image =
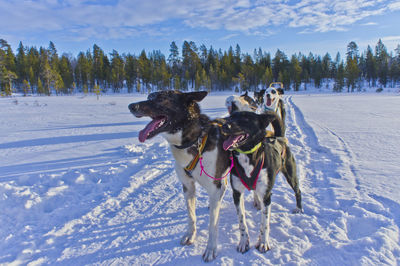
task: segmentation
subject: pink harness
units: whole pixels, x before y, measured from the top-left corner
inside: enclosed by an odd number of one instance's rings
[[[220,180],[225,178],[231,171],[234,166],[233,157],[234,156],[230,156],[231,164],[229,171],[223,176],[219,178],[214,177],[208,174],[204,169],[204,167],[202,163],[202,158],[203,160],[202,155],[199,160],[200,162],[201,171],[200,176],[201,176],[203,172],[209,177],[215,180]]]

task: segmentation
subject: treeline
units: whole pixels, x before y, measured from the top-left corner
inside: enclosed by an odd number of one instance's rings
[[[180,50],[174,41],[170,45],[170,53],[167,59],[158,49],[148,53],[144,49],[138,56],[133,54],[120,54],[115,50],[108,56],[99,46],[94,45],[92,50],[80,52],[76,58],[68,54],[59,55],[53,42],[49,42],[49,48],[24,46],[21,41],[15,55],[7,41],[0,39],[0,90],[2,95],[10,95],[14,92],[26,94],[72,94],[77,92],[98,93],[112,91],[117,93],[126,88],[128,92],[144,92],[167,89],[184,90],[194,90],[205,89],[210,91],[235,89],[236,91],[255,90],[265,87],[273,81],[282,81],[286,90],[298,90],[313,86],[319,88],[324,84],[334,91],[340,92],[344,90],[351,92],[360,89],[364,86],[377,87],[395,87],[400,82],[400,44],[394,52],[389,53],[380,39],[373,50],[369,45],[366,51],[359,53],[357,44],[351,41],[347,47],[347,52],[343,60],[339,52],[333,59],[328,52],[323,56],[311,54],[306,55],[299,53],[289,57],[280,49],[273,55],[260,49],[254,49],[254,54],[242,53],[239,45],[226,51],[208,48],[204,45],[198,46],[193,42],[184,42]]]

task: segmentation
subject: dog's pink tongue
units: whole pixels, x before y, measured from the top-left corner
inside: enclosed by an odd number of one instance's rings
[[[226,140],[223,142],[223,148],[224,150],[228,150],[231,146],[235,144],[241,136],[240,135],[238,136],[231,136]]]
[[[144,142],[152,131],[156,128],[156,127],[161,121],[161,119],[155,119],[151,121],[144,129],[139,132],[139,137],[138,137],[140,142]]]
[[[267,98],[267,104],[266,102],[267,106],[270,106],[272,102],[271,99],[272,98]]]

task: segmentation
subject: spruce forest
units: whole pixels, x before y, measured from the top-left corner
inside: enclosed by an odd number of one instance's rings
[[[48,48],[40,48],[24,46],[21,41],[15,53],[5,39],[0,39],[0,91],[2,96],[7,96],[13,93],[51,95],[82,93],[139,92],[144,93],[152,91],[169,89],[182,90],[197,90],[220,91],[224,90],[253,91],[264,88],[274,81],[282,81],[286,90],[306,90],[310,87],[320,88],[324,87],[335,92],[352,92],[361,90],[367,86],[376,88],[395,87],[400,83],[400,45],[390,53],[380,39],[374,48],[368,46],[367,50],[360,52],[355,42],[350,42],[347,46],[347,52],[343,57],[338,53],[333,57],[328,53],[322,56],[310,53],[306,55],[300,53],[289,56],[279,49],[272,55],[260,48],[254,50],[253,55],[242,53],[239,45],[226,51],[208,48],[204,45],[198,46],[193,42],[184,41],[181,50],[174,41],[170,45],[170,53],[167,58],[158,49],[147,53],[144,49],[139,55],[129,54],[119,54],[115,49],[108,56],[96,43],[91,50],[81,52],[75,57],[69,54],[59,55],[53,42],[50,42]]]

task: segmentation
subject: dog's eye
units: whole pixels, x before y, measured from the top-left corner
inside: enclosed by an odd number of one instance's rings
[[[276,94],[276,91],[274,90],[271,91],[272,94]]]
[[[153,100],[155,99],[157,95],[155,94],[157,93],[152,93],[148,95],[148,100],[152,101]]]

